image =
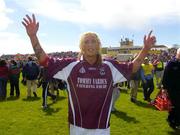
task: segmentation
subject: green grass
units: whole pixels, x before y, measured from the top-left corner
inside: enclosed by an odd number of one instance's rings
[[[26,100],[26,87],[20,84],[21,95],[19,99],[9,98],[9,85],[8,88],[8,97],[6,101],[0,102],[0,135],[68,135],[69,133],[68,129],[67,114],[67,94],[61,91],[60,96],[56,104],[52,104],[52,100],[48,99],[49,106],[50,108],[46,110],[42,110],[41,105],[42,101],[41,94],[41,89],[38,89],[37,93],[40,98],[36,99]],[[179,133],[174,133],[172,129],[168,125],[166,121],[167,113],[166,111],[159,111],[157,110],[146,102],[143,101],[143,95],[141,89],[138,93],[138,103],[136,104],[130,102],[129,97],[129,92],[131,91],[125,92],[121,92],[121,95],[116,104],[117,112],[111,115],[111,135],[146,135],[144,134],[151,135],[173,135]],[[158,90],[153,91],[153,96],[154,98]]]

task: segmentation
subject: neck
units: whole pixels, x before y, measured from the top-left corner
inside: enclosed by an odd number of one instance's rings
[[[84,54],[84,59],[90,64],[92,65],[96,63],[97,59],[97,55],[91,56],[85,56]]]

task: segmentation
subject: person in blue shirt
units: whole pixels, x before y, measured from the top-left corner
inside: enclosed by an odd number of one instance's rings
[[[141,76],[143,89],[144,95],[144,100],[148,101],[149,102],[151,101],[151,97],[150,99],[151,94],[154,90],[154,82],[153,80],[154,68],[152,64],[153,63],[150,63],[148,58],[146,57],[144,60],[144,62],[141,66]]]

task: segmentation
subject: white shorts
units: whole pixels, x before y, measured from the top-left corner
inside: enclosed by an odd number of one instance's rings
[[[87,129],[72,125],[71,123],[70,125],[70,135],[110,135],[110,128],[104,129]]]

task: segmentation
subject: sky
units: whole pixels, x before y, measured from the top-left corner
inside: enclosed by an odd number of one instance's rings
[[[39,40],[42,47],[47,53],[51,52],[72,51],[79,51],[79,40],[81,35],[86,32],[93,32],[97,33],[101,41],[103,47],[119,47],[119,42],[121,38],[128,38],[133,40],[135,46],[143,46],[143,39],[144,35],[149,33],[150,30],[153,30],[153,35],[155,35],[157,39],[157,45],[166,45],[170,47],[175,44],[180,44],[180,0],[0,0],[0,55],[5,54],[15,54],[20,53],[22,54],[33,53],[33,51],[29,38],[26,33],[25,29],[21,22],[23,18],[27,14],[31,16],[33,12],[37,20],[40,24],[38,35]]]

